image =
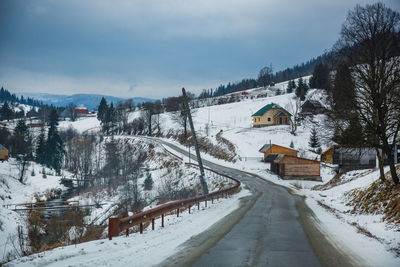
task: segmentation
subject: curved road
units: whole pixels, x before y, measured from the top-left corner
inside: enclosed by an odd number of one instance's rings
[[[215,170],[239,179],[245,187],[251,191],[252,195],[241,199],[240,206],[237,210],[216,223],[209,229],[185,242],[180,251],[163,262],[160,266],[360,266],[359,259],[353,259],[338,248],[324,233],[318,226],[311,210],[306,206],[302,197],[290,193],[288,189],[263,180],[255,175],[218,165],[203,159],[203,164]],[[158,140],[163,144],[183,154],[188,155],[187,151],[166,142]]]

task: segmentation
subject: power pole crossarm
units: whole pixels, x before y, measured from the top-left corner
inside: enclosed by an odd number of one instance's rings
[[[208,187],[205,179],[205,175],[201,157],[198,145],[194,127],[190,110],[188,102],[188,98],[186,92],[184,88],[182,88],[184,107],[186,111],[186,115],[188,116],[190,128],[191,128],[192,136],[194,144],[197,157],[197,159],[200,171],[200,180],[202,187],[203,191],[203,195],[208,194]]]

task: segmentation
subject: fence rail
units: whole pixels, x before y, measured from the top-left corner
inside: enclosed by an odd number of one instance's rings
[[[170,202],[154,208],[136,214],[128,217],[122,218],[109,218],[108,231],[108,236],[110,240],[115,236],[119,236],[118,235],[125,230],[126,237],[129,235],[129,228],[134,226],[139,225],[139,230],[141,234],[143,231],[143,223],[150,222],[152,223],[152,230],[154,230],[154,220],[159,217],[161,217],[161,227],[164,227],[164,218],[165,214],[176,210],[178,216],[181,208],[188,208],[189,213],[192,206],[197,205],[199,210],[200,202],[205,202],[205,206],[207,206],[207,201],[216,199],[235,193],[239,189],[241,184],[240,181],[227,175],[217,172],[208,168],[204,168],[207,170],[215,173],[219,175],[227,178],[233,180],[236,184],[228,188],[224,189],[204,195],[192,198]],[[197,165],[192,163],[186,163],[189,165],[198,167]]]

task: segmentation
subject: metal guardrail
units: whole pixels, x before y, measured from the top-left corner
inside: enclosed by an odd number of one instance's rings
[[[179,212],[181,208],[188,208],[189,213],[192,206],[197,205],[200,209],[200,202],[205,202],[205,206],[207,206],[207,201],[217,199],[235,193],[239,189],[241,184],[240,181],[227,175],[219,173],[215,171],[208,168],[203,168],[205,169],[232,180],[237,183],[234,186],[204,195],[192,198],[181,200],[174,201],[136,214],[128,217],[122,218],[109,218],[108,229],[108,236],[110,241],[113,237],[117,236],[125,230],[126,237],[129,235],[129,228],[134,226],[139,225],[139,230],[141,234],[143,231],[143,223],[150,222],[152,223],[152,230],[154,230],[155,222],[154,224],[155,219],[161,217],[161,227],[164,227],[164,218],[165,214],[176,210],[178,218],[179,216]],[[189,165],[198,167],[196,164],[190,163],[185,163]]]

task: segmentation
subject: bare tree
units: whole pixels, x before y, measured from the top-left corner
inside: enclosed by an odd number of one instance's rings
[[[287,104],[286,108],[291,114],[291,121],[292,119],[291,126],[291,133],[292,135],[296,135],[298,123],[299,123],[299,114],[301,106],[301,101],[299,97],[295,97],[295,100],[293,105],[293,101],[289,101],[289,104]]]
[[[173,113],[171,113],[171,119],[175,122],[180,126],[183,127],[184,132],[184,136],[187,137],[188,118],[187,115],[186,111],[184,108],[183,104],[182,102],[179,106],[179,110]],[[193,117],[195,115],[197,111],[196,109],[192,109],[191,112]]]
[[[400,26],[400,14],[381,3],[363,6],[357,5],[354,10],[350,11],[345,22],[342,27],[341,36],[337,46],[350,63],[355,86],[354,113],[354,117],[358,118],[368,140],[374,147],[382,149],[389,160],[392,179],[394,184],[399,184],[399,179],[396,173],[392,151],[393,147],[399,139],[400,121],[400,40],[399,36]]]

